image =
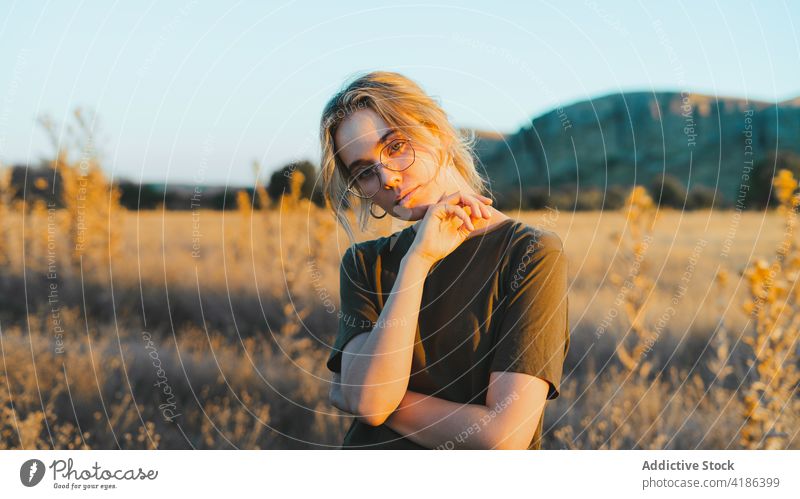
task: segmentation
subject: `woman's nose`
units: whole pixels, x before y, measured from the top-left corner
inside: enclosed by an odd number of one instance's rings
[[[384,167],[379,168],[381,179],[381,184],[388,190],[390,190],[401,181],[400,172],[394,171]]]

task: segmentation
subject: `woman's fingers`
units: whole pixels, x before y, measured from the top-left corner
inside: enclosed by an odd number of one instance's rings
[[[471,231],[476,230],[470,218],[466,211],[461,207],[457,205],[451,205],[443,205],[444,212],[449,215],[453,215],[461,219],[466,227]]]
[[[457,204],[463,201],[468,197],[472,197],[477,198],[482,202],[489,204],[491,203],[491,199],[485,196],[477,194],[473,195],[464,193],[458,191],[442,198],[440,201],[449,204]]]
[[[493,200],[490,198],[486,196],[476,193],[474,195],[470,194],[467,195],[473,196],[480,200],[482,202],[488,204],[492,204]]]
[[[480,209],[478,200],[470,196],[462,196],[462,206],[465,210],[469,216],[476,218],[483,216],[482,211]]]
[[[483,203],[481,199],[475,196],[468,195],[462,197],[467,205],[471,207],[471,216],[478,218],[490,218],[491,215],[489,211],[487,206]]]
[[[489,208],[493,201],[491,198],[482,195],[478,195],[479,199],[484,202],[480,203],[480,205],[485,217],[488,219],[491,218],[491,212]]]
[[[476,198],[474,201],[477,211],[475,212],[475,216],[481,218],[490,218],[490,213],[487,206],[479,199]]]
[[[477,217],[491,218],[491,213],[486,205],[491,204],[492,200],[488,197],[477,194],[463,194],[459,191],[452,194],[439,201],[451,205],[471,206],[470,214]]]

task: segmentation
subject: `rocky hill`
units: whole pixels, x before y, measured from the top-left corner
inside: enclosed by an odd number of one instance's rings
[[[800,154],[800,98],[777,103],[674,92],[631,92],[613,94],[555,109],[532,120],[531,124],[508,136],[489,133],[480,133],[476,153],[493,183],[492,190],[499,195],[535,187],[558,189],[576,184],[580,190],[593,185],[603,190],[613,185],[628,186],[635,184],[647,185],[660,173],[672,174],[688,189],[700,185],[715,189],[729,204],[736,200],[741,184],[758,164],[773,163],[765,160],[781,150]]]

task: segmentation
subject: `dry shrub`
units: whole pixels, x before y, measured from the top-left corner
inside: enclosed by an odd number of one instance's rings
[[[753,333],[742,340],[752,348],[753,357],[749,362],[751,381],[744,392],[744,412],[745,422],[741,436],[741,445],[749,449],[781,449],[786,447],[796,427],[788,425],[787,414],[800,412],[800,402],[797,397],[797,391],[800,384],[800,373],[797,366],[798,339],[800,339],[800,287],[797,280],[800,275],[800,248],[797,242],[797,209],[800,204],[800,194],[795,193],[798,184],[789,170],[781,170],[774,180],[776,196],[780,204],[778,210],[784,217],[784,237],[775,255],[770,261],[759,259],[744,271],[744,276],[748,279],[750,296],[742,307],[754,320]]]

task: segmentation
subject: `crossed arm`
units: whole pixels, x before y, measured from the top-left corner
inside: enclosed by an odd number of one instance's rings
[[[420,445],[427,448],[452,449],[525,449],[529,445],[542,414],[549,386],[547,382],[539,378],[522,373],[506,372],[492,372],[490,378],[490,385],[487,393],[486,404],[461,404],[411,391],[406,392],[397,408],[383,421],[389,428]],[[331,391],[331,401],[337,408],[357,415],[369,424],[378,423],[375,419],[362,417],[343,400],[341,393],[340,375],[336,373],[333,379]]]

